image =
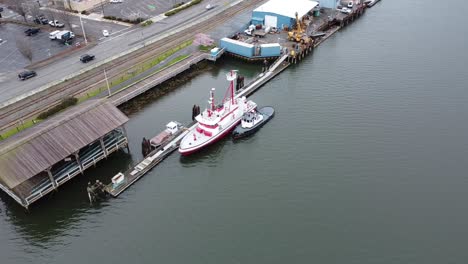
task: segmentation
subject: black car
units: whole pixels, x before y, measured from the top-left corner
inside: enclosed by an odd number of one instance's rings
[[[28,29],[24,32],[27,36],[31,36],[36,34],[41,30],[38,28],[30,28]]]
[[[23,71],[25,72],[21,72],[18,76],[19,79],[21,80],[25,80],[33,77],[37,75],[35,71]]]
[[[49,20],[42,15],[39,15],[34,18],[34,22],[37,24],[47,25],[49,21]]]
[[[81,62],[86,63],[94,59],[95,57],[94,55],[86,54],[85,54],[81,56],[80,59]]]

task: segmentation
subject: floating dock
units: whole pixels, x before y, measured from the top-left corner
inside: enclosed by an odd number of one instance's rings
[[[103,193],[106,193],[113,197],[117,197],[142,177],[150,170],[161,162],[173,152],[177,149],[182,139],[195,124],[193,122],[188,128],[182,127],[172,138],[169,142],[151,152],[140,162],[135,166],[124,173],[120,173],[115,176],[122,179],[116,183],[103,184],[99,181],[92,185],[88,186],[87,191],[91,202],[98,199]]]

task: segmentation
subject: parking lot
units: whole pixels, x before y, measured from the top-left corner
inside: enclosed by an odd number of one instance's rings
[[[174,4],[182,2],[182,1],[178,0],[177,1],[173,0],[122,0],[122,3],[109,3],[107,0],[103,7],[95,8],[92,12],[98,13],[102,13],[104,8],[104,15],[130,19],[135,19],[139,17],[148,18],[156,16],[163,13],[173,8]],[[186,2],[188,2],[188,0],[183,1]]]
[[[0,44],[0,73],[15,71],[19,71],[31,63],[30,61],[23,56],[19,51],[17,47],[17,39],[25,38],[32,51],[33,56],[32,63],[46,59],[56,54],[65,50],[70,47],[60,43],[59,41],[53,41],[49,39],[49,32],[42,30],[37,34],[29,37],[25,36],[24,31],[29,27],[12,24],[3,24],[0,28],[0,37],[3,41]],[[84,40],[76,36],[74,43],[83,41]]]

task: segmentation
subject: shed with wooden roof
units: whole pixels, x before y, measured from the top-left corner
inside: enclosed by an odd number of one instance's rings
[[[128,142],[124,126],[128,119],[118,108],[105,100],[90,100],[54,116],[1,142],[0,143],[0,188],[24,207],[28,206],[70,179],[79,174],[113,152],[128,146]]]

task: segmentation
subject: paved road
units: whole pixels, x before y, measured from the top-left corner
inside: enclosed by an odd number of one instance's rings
[[[169,17],[162,21],[145,28],[137,27],[123,32],[115,33],[108,38],[86,52],[96,55],[96,60],[88,64],[84,64],[79,61],[79,56],[83,53],[71,55],[44,68],[37,70],[38,76],[29,80],[22,82],[17,79],[15,74],[9,74],[0,79],[0,104],[5,102],[15,97],[26,93],[71,74],[75,73],[84,68],[92,64],[118,54],[131,48],[149,39],[157,37],[161,33],[183,24],[193,21],[212,12],[216,12],[216,9],[234,1],[224,0],[220,5],[211,10],[207,11],[204,5],[196,5],[173,16]]]

